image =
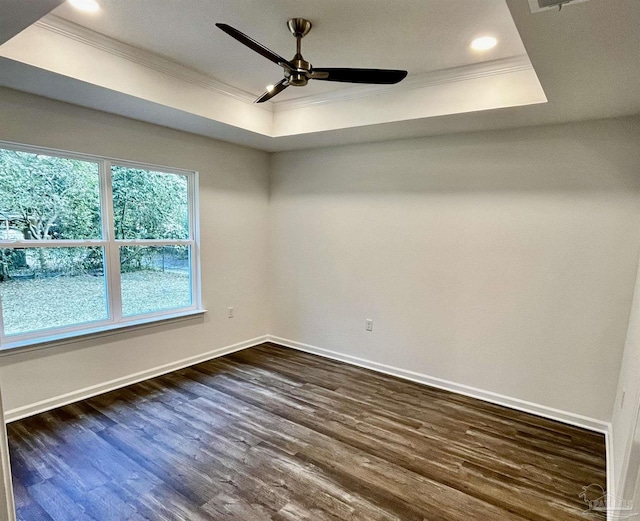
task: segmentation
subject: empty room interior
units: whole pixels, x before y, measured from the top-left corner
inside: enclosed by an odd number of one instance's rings
[[[1,0],[0,5],[0,400],[0,521],[299,521],[560,521],[637,519],[640,513],[640,8],[639,0],[188,0]]]

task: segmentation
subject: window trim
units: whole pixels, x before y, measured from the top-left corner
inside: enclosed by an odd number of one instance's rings
[[[16,349],[27,350],[47,348],[51,345],[75,343],[94,337],[102,337],[120,333],[123,330],[130,330],[146,328],[157,326],[167,322],[174,322],[188,319],[203,315],[208,312],[206,309],[195,309],[197,310],[183,311],[164,315],[160,317],[149,317],[124,323],[118,323],[90,328],[86,328],[80,331],[74,331],[60,332],[59,329],[54,330],[52,329],[48,330],[51,334],[34,339],[6,342],[0,348],[0,357],[10,353]]]
[[[106,295],[107,319],[60,327],[54,327],[31,332],[9,335],[5,335],[1,298],[0,303],[0,352],[26,346],[62,341],[66,339],[159,322],[207,312],[202,308],[201,284],[199,201],[199,172],[142,162],[16,143],[0,140],[0,148],[17,151],[97,163],[99,168],[99,180],[102,239],[42,240],[0,240],[0,248],[19,249],[38,247],[102,247],[104,254],[104,275]],[[112,165],[183,176],[187,178],[188,201],[189,237],[185,239],[168,240],[158,239],[119,239],[115,238],[111,169]],[[168,246],[185,245],[190,247],[190,261],[191,305],[129,316],[122,316],[120,257],[120,248],[124,246]]]

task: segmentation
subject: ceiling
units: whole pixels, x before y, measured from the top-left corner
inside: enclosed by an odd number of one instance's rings
[[[59,5],[61,0],[40,0],[36,2],[25,2],[22,0],[3,0],[0,4],[0,43],[3,43],[23,30],[35,21],[44,16]]]
[[[286,19],[293,17],[305,17],[314,24],[310,33],[303,41],[303,56],[318,67],[364,67],[405,69],[413,75],[525,54],[524,48],[504,0],[322,0],[278,0],[258,2],[247,0],[212,2],[208,0],[189,0],[188,9],[178,8],[179,0],[101,0],[101,12],[88,15],[65,3],[55,10],[53,14],[114,39],[162,56],[213,77],[221,82],[257,96],[263,93],[266,85],[282,80],[282,70],[276,65],[247,49],[214,26],[216,22],[228,23],[287,58],[295,54],[295,40],[286,27]],[[291,88],[275,98],[274,102],[343,89],[345,85],[316,81],[305,88]],[[469,43],[473,38],[487,34],[497,37],[501,44],[489,52],[480,53],[470,50]]]
[[[222,1],[190,0],[187,9],[177,0],[99,0],[103,8],[97,16],[78,13],[65,4],[37,22],[41,15],[62,0],[30,0],[32,14],[16,16],[15,0],[0,4],[0,19],[12,21],[0,28],[0,59],[0,85],[266,150],[280,150],[617,116],[640,113],[640,3],[636,0],[592,0],[533,15],[524,0],[323,0]],[[410,76],[399,85],[374,87],[314,82],[304,89],[288,89],[273,101],[257,106],[251,101],[282,74],[278,67],[245,48],[212,25],[219,20],[231,24],[287,58],[293,51],[293,39],[283,24],[289,16],[307,16],[315,25],[303,42],[303,55],[318,67],[340,66],[406,68]],[[501,42],[492,52],[479,55],[469,51],[468,41],[481,34],[494,34]]]

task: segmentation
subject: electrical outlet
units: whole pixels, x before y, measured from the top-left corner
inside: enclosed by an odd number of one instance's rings
[[[366,319],[366,324],[365,329],[370,332],[373,331],[373,320],[371,319]]]
[[[229,307],[228,310],[228,318],[234,318],[234,307]]]

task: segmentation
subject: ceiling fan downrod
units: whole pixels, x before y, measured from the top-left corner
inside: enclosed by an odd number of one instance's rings
[[[294,65],[296,70],[290,71],[285,69],[285,77],[290,86],[306,86],[308,83],[308,74],[312,68],[311,64],[302,58],[301,49],[301,39],[308,34],[312,27],[312,23],[308,20],[301,18],[292,18],[287,21],[287,27],[296,39],[296,53],[294,57],[290,62]]]

